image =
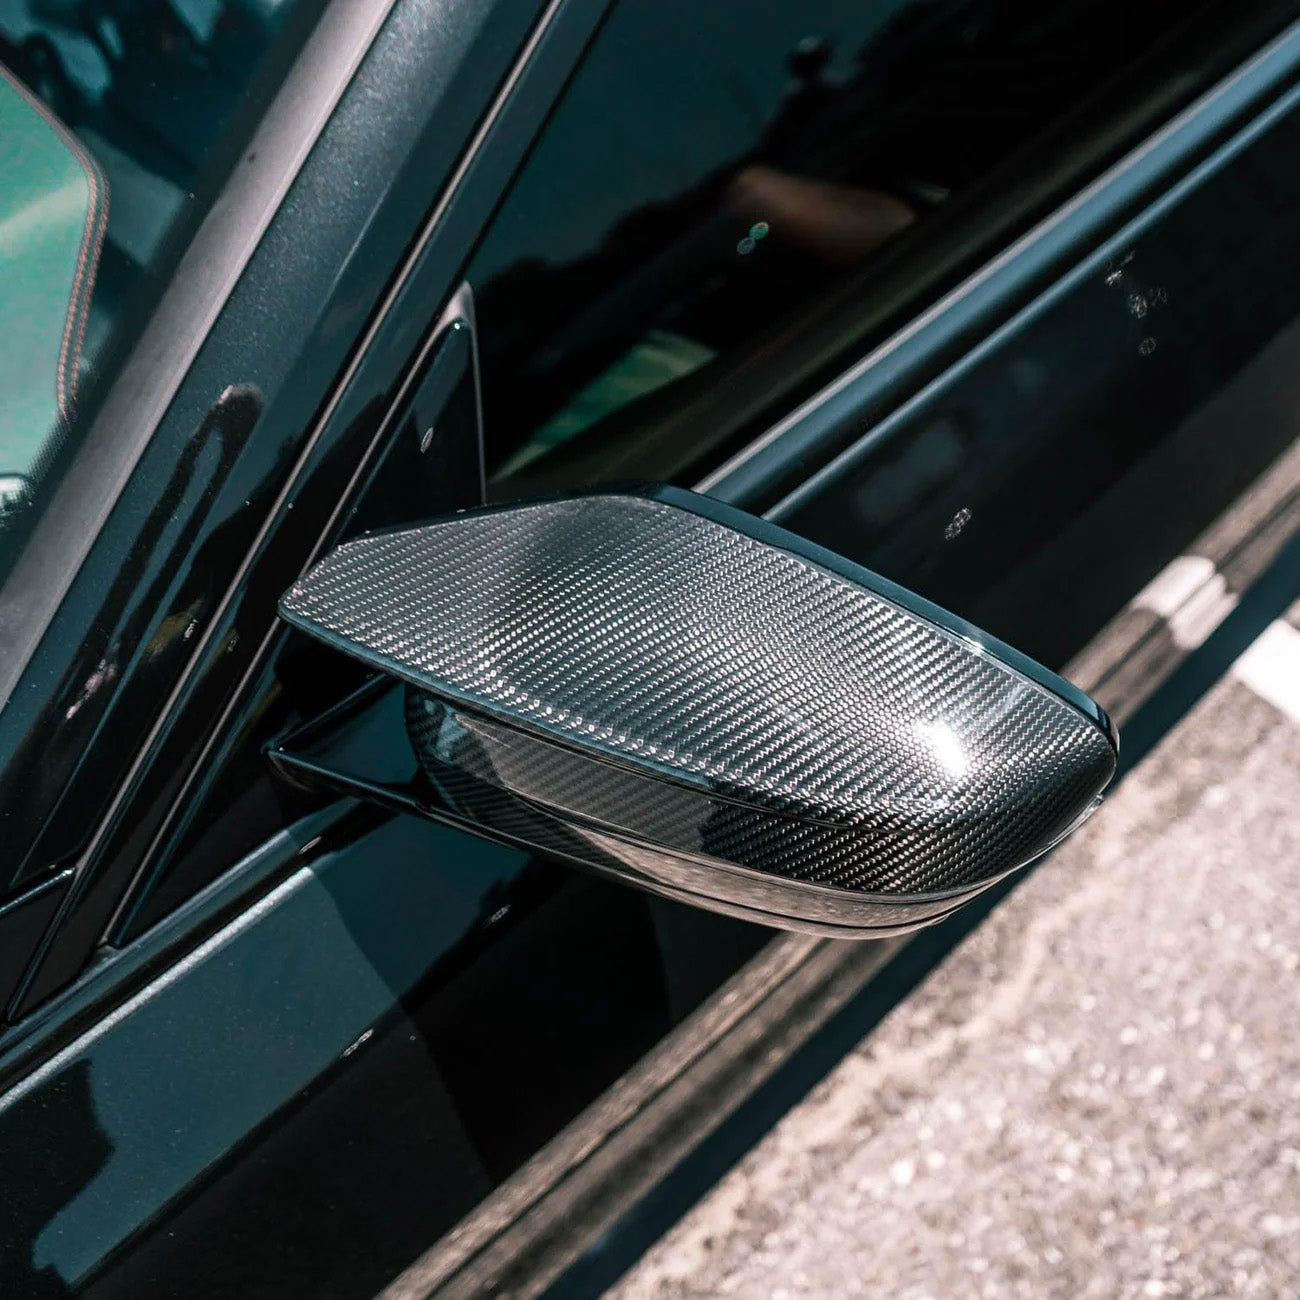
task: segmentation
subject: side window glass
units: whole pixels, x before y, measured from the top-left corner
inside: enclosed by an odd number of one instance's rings
[[[65,456],[74,451],[101,395],[151,314],[190,235],[212,204],[310,29],[325,0],[18,0],[0,4],[0,296],[0,579],[4,578]]]
[[[723,453],[858,354],[889,310],[909,312],[959,273],[961,256],[983,258],[1035,215],[1032,179],[1060,169],[1084,136],[1141,98],[1175,85],[1188,96],[1217,69],[1204,53],[1211,35],[1229,55],[1220,10],[1179,0],[1079,0],[1047,6],[1022,0],[898,0],[872,5],[836,0],[756,5],[698,4],[692,0],[619,0],[511,188],[470,265],[480,322],[488,460],[498,495],[637,474],[684,475]],[[1247,3],[1234,15],[1243,25],[1271,7]]]

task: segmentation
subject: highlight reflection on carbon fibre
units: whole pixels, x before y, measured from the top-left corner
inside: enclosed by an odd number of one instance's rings
[[[444,790],[454,772],[466,778],[461,794],[477,791],[479,822],[502,816],[515,799],[583,832],[637,845],[640,873],[674,860],[727,866],[725,888],[736,902],[761,878],[822,887],[807,895],[894,904],[968,894],[1043,852],[1076,822],[1114,773],[1115,754],[1106,730],[1059,694],[880,592],[863,570],[851,577],[816,562],[787,534],[777,546],[721,521],[689,494],[664,489],[659,495],[591,495],[458,515],[419,528],[360,538],[334,551],[285,597],[281,609],[288,620],[412,685],[407,722],[422,768]]]

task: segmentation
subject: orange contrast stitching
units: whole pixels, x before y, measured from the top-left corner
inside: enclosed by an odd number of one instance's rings
[[[75,395],[76,374],[88,316],[89,297],[92,291],[107,223],[108,184],[98,165],[85,150],[81,143],[38,97],[1,64],[0,74],[40,115],[69,149],[85,173],[89,191],[89,205],[63,331],[56,381],[56,397],[60,416],[68,423]],[[68,380],[69,368],[72,372],[71,393]]]

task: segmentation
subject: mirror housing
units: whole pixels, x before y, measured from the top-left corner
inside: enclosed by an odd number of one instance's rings
[[[779,927],[852,937],[882,936],[930,924],[1055,845],[1087,815],[1114,774],[1118,740],[1102,709],[1062,678],[888,581],[765,522],[681,489],[652,486],[467,511],[415,528],[363,536],[332,551],[283,597],[280,614],[293,626],[407,685],[406,728],[421,774],[420,812],[507,842],[534,847],[684,901]]]

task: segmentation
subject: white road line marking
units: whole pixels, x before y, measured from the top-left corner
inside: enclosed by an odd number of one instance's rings
[[[1300,632],[1284,621],[1276,620],[1245,650],[1232,667],[1233,675],[1257,694],[1296,721],[1300,723]]]
[[[1215,573],[1214,563],[1207,558],[1195,555],[1179,555],[1167,564],[1131,601],[1132,606],[1147,609],[1165,619],[1172,617],[1183,603]]]
[[[1175,558],[1129,602],[1131,607],[1148,610],[1165,620],[1175,644],[1181,649],[1192,650],[1200,646],[1236,606],[1239,597],[1227,589],[1226,581],[1207,557],[1184,555]]]

